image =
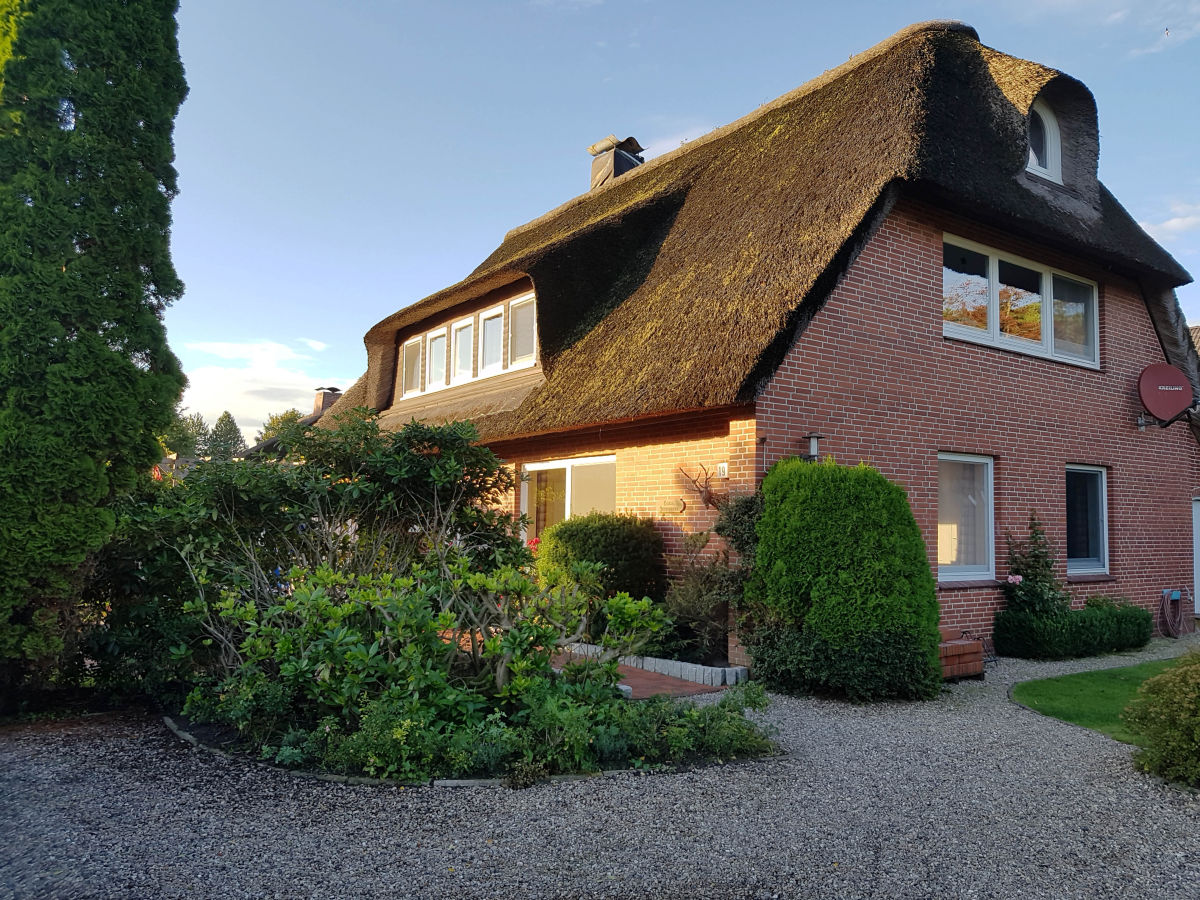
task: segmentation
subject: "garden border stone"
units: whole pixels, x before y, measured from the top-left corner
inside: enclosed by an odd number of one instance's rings
[[[716,687],[737,685],[749,680],[749,669],[743,666],[715,667],[647,656],[625,656],[618,659],[619,664],[708,686]],[[584,657],[595,657],[601,654],[602,648],[597,645],[580,642],[566,645],[567,652]]]

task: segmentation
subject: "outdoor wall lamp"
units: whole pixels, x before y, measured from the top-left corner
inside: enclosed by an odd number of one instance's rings
[[[803,437],[808,441],[808,453],[803,455],[803,458],[809,461],[818,461],[820,458],[819,445],[819,441],[825,438],[825,435],[815,432],[810,432]]]

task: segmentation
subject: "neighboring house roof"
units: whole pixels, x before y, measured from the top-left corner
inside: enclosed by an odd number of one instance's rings
[[[1094,99],[1080,82],[1049,68],[981,46],[973,28],[953,21],[915,24],[744,118],[649,162],[517,229],[466,279],[382,320],[367,333],[368,371],[332,411],[360,403],[383,410],[390,405],[398,333],[498,288],[529,278],[536,292],[542,381],[513,407],[477,418],[484,439],[504,438],[681,411],[750,403],[902,191],[1089,258],[1142,282],[1156,325],[1172,362],[1182,355],[1195,373],[1195,354],[1188,355],[1172,288],[1192,280],[1185,270],[1148,236],[1095,178],[1098,140]],[[1027,175],[1026,115],[1034,99],[1044,91],[1068,120],[1079,140],[1064,152],[1082,175],[1065,189],[1036,183]]]

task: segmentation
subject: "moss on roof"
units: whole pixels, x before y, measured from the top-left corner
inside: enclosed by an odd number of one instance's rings
[[[389,405],[397,332],[499,286],[528,276],[536,291],[544,384],[513,409],[478,422],[484,438],[499,438],[683,410],[749,403],[901,189],[919,192],[982,218],[1020,227],[1061,246],[1172,286],[1191,279],[1105,191],[1083,212],[1022,186],[1026,158],[1025,115],[1037,94],[1052,84],[1095,113],[1085,87],[1047,67],[982,47],[974,30],[960,23],[934,22],[912,26],[736,122],[647,163],[515,230],[467,279],[381,321],[367,334],[369,369],[363,389],[366,403],[382,409]]]

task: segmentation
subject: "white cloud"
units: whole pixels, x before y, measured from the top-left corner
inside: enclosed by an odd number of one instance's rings
[[[1124,8],[1115,11],[1105,18],[1104,24],[1109,25],[1117,24],[1126,19],[1129,13],[1128,8]]]
[[[261,340],[241,342],[197,342],[185,344],[185,366],[189,382],[181,404],[191,410],[201,413],[211,427],[223,410],[228,410],[241,428],[248,444],[252,443],[256,433],[271,414],[295,408],[306,414],[311,413],[316,387],[334,384],[347,388],[354,380],[330,372],[311,357],[279,342]],[[297,342],[316,350],[326,348],[322,342],[299,338]]]
[[[1145,230],[1158,240],[1165,242],[1178,238],[1188,232],[1200,229],[1200,204],[1171,203],[1170,208],[1172,215],[1163,221],[1155,223],[1145,222],[1140,223]]]
[[[324,342],[317,340],[305,338],[298,338],[299,342],[304,344],[314,351],[320,352],[326,349],[329,346]]]

